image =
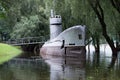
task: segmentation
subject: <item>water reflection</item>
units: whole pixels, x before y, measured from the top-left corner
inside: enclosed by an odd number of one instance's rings
[[[9,62],[4,64],[0,66],[0,80],[49,80],[49,66],[48,68],[47,64],[43,63],[43,60],[39,59],[38,60],[30,59],[22,59],[16,58],[18,59],[14,59],[10,61]]]
[[[94,52],[90,52],[88,55],[88,52],[86,56],[86,54],[83,54],[79,56],[78,55],[74,57],[64,57],[50,56],[46,55],[42,58],[36,57],[19,58],[15,58],[12,60],[2,65],[0,65],[0,80],[120,80],[120,75],[119,77],[120,71],[120,54],[119,52],[118,58],[115,62],[114,68],[107,68],[110,66],[112,59],[111,57],[106,56],[104,55],[110,54],[106,52],[106,54],[103,52],[100,53],[99,56],[95,53]]]
[[[86,58],[87,56],[86,64],[86,80],[120,80],[120,77],[117,75],[120,74],[120,70],[119,72],[120,68],[120,65],[119,67],[120,61],[120,55],[118,52],[118,56],[117,60],[113,58],[111,57],[113,56],[104,56],[111,53],[109,53],[105,52],[107,53],[101,52],[99,53],[101,54],[93,53],[95,52],[91,53],[87,53],[87,54]]]
[[[52,56],[47,56],[47,60],[44,61],[50,66],[50,80],[85,80],[85,57],[81,58],[83,57],[60,57]],[[82,56],[83,56],[86,54],[82,54]]]

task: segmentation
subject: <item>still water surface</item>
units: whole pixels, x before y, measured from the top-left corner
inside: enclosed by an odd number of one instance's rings
[[[32,57],[28,58],[15,58],[4,64],[0,66],[0,80],[120,80],[120,63],[120,59],[117,59],[117,60],[114,67],[110,69],[111,68],[107,68],[110,67],[111,60],[110,53],[109,53],[102,51],[101,50],[100,58],[95,58],[97,57],[94,52],[94,51],[91,50],[91,52],[86,54],[86,59],[82,59],[78,57],[50,57],[46,59],[43,59],[39,57],[35,58]]]

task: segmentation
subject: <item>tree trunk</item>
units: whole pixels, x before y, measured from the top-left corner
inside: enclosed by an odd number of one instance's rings
[[[111,49],[113,54],[112,55],[113,57],[117,57],[117,49],[115,48],[113,40],[111,40],[107,33],[105,21],[104,23],[104,20],[100,20],[100,21],[102,28],[104,38],[105,38],[109,45]]]
[[[99,38],[96,38],[96,53],[100,53],[100,49]]]
[[[107,27],[104,20],[104,13],[102,8],[99,2],[99,0],[97,0],[95,4],[92,3],[91,0],[88,0],[92,8],[96,14],[101,25],[102,29],[102,33],[104,37],[108,43],[112,51],[112,57],[117,57],[117,50],[115,46],[114,47],[114,43],[112,39],[111,40],[107,33],[107,28],[105,27]]]
[[[109,66],[107,67],[110,69],[114,67],[116,59],[117,59],[117,57],[113,57]]]
[[[118,39],[116,43],[117,52],[118,51],[120,51],[120,34],[118,34]]]
[[[95,53],[100,53],[100,45],[99,47],[100,44],[99,43],[100,39],[99,41],[99,36],[97,35],[98,36],[94,35],[96,36],[92,36],[93,44],[95,49]],[[96,33],[95,32],[95,34],[96,34]]]
[[[120,1],[118,0],[110,0],[112,4],[112,5],[120,14]]]

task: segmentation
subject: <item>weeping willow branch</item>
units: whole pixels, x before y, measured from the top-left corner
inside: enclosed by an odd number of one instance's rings
[[[120,0],[110,0],[113,7],[120,13]]]
[[[88,0],[89,3],[93,10],[96,14],[101,25],[102,29],[102,33],[104,37],[108,43],[112,50],[113,54],[113,56],[115,56],[116,58],[117,54],[117,50],[115,46],[114,47],[114,43],[112,39],[108,36],[107,32],[107,28],[106,24],[104,20],[104,13],[102,8],[100,4],[100,0]]]

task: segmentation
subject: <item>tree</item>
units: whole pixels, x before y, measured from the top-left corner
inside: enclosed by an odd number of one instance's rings
[[[102,30],[102,34],[110,46],[113,54],[112,53],[113,57],[117,57],[117,52],[118,52],[116,47],[114,45],[113,39],[111,39],[107,32],[107,26],[105,22],[104,12],[102,6],[101,8],[100,0],[93,0],[95,1],[91,0],[88,0],[92,8],[96,14],[101,25]]]
[[[110,0],[112,4],[112,5],[120,14],[120,0]]]
[[[25,37],[38,36],[43,35],[43,36],[48,34],[50,32],[46,29],[50,28],[48,26],[48,19],[44,13],[44,8],[45,6],[43,1],[45,0],[8,0],[10,1],[6,0],[1,0],[0,2],[2,7],[3,7],[6,13],[5,14],[5,18],[1,20],[0,21],[1,24],[0,25],[2,33],[8,32],[7,33],[7,35],[11,37],[12,38],[18,38]]]
[[[44,4],[43,2],[42,4],[43,0],[30,0],[28,1],[23,1],[25,2],[21,4],[21,10],[20,8],[21,17],[19,22],[17,22],[13,29],[13,31],[11,35],[13,35],[12,37],[15,36],[16,35],[16,37],[18,37],[17,34],[16,34],[14,36],[14,32],[16,33],[17,32],[20,36],[19,35],[19,39],[21,35],[21,37],[29,37],[29,36],[31,37],[42,36],[40,35],[45,36],[43,35],[48,34],[48,31],[45,29],[48,29],[48,22],[45,14],[44,13],[44,7],[43,3]],[[19,28],[16,28],[17,27]],[[26,31],[28,32],[25,32]],[[19,33],[20,31],[20,34]],[[23,33],[24,32],[26,33]]]

